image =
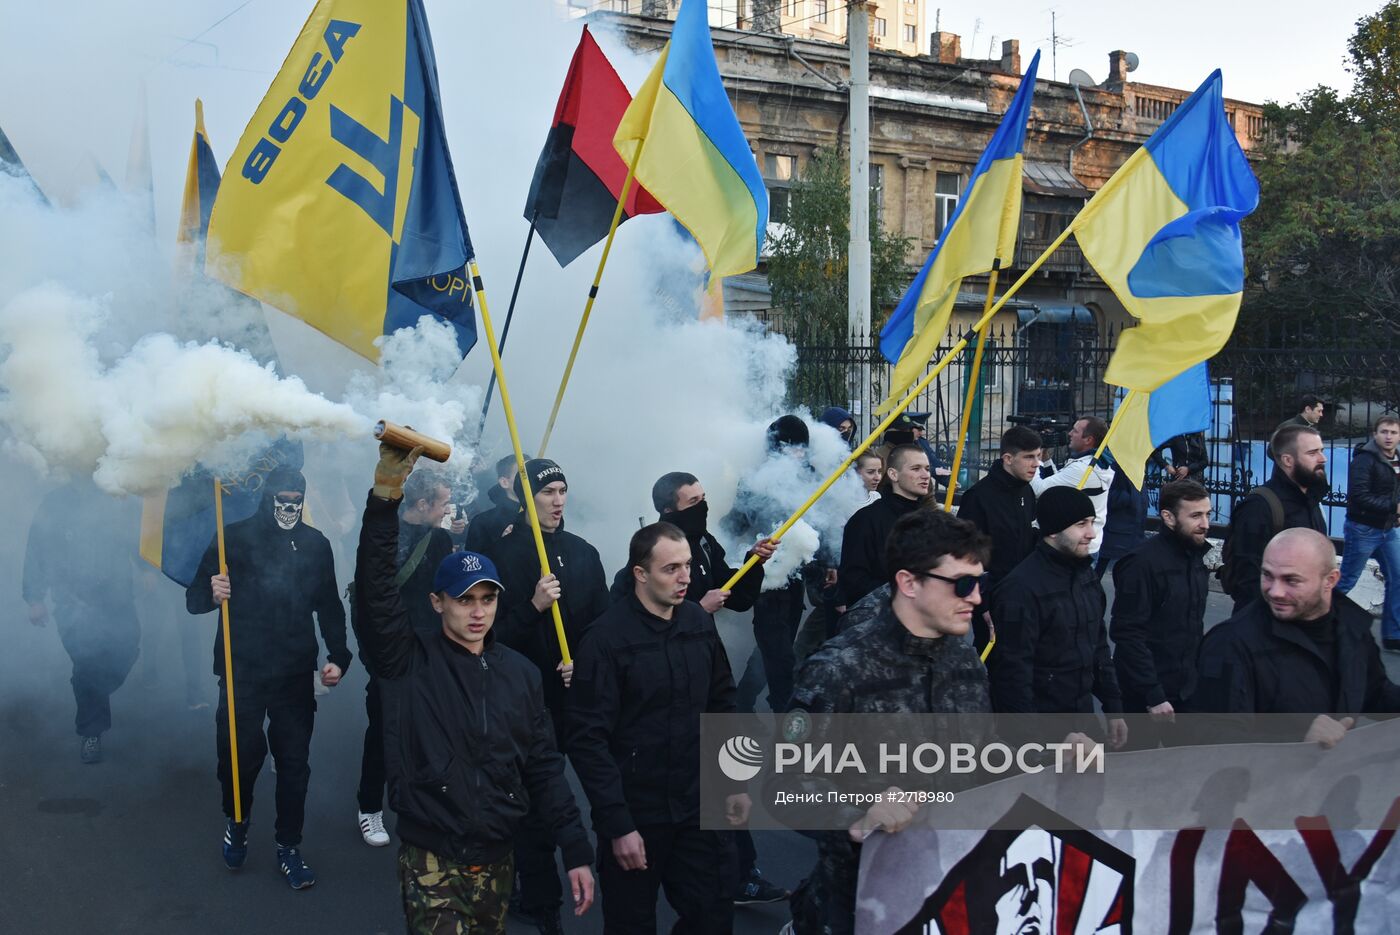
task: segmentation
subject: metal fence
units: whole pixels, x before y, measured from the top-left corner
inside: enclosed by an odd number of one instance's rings
[[[1346,500],[1346,473],[1354,448],[1368,439],[1374,419],[1400,407],[1400,378],[1396,366],[1399,347],[1374,345],[1340,325],[1325,335],[1282,326],[1240,334],[1209,363],[1214,417],[1206,435],[1211,464],[1206,478],[1217,522],[1226,522],[1235,502],[1268,477],[1273,468],[1265,453],[1268,437],[1281,422],[1299,413],[1302,396],[1317,395],[1326,405],[1321,425],[1333,489],[1323,503],[1332,535],[1341,536]],[[990,334],[958,487],[965,488],[996,459],[1000,434],[1013,423],[1028,421],[1048,438],[1047,455],[1060,462],[1067,454],[1065,434],[1075,418],[1090,416],[1110,419],[1116,391],[1101,381],[1119,331],[1087,322],[1067,321],[994,328]],[[833,404],[847,406],[864,394],[858,392],[862,374],[869,368],[869,399],[880,402],[888,392],[891,367],[873,342],[835,346],[798,346],[798,366],[791,385],[792,400],[816,409]],[[910,412],[928,412],[928,438],[945,463],[951,465],[973,354],[971,346],[910,406]],[[1160,470],[1149,466],[1148,483],[1151,503],[1161,482]],[[934,359],[940,359],[956,340],[950,333]]]

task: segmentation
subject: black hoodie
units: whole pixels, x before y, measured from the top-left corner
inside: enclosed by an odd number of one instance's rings
[[[496,546],[507,528],[513,524],[520,515],[521,507],[519,503],[511,499],[505,490],[497,484],[488,489],[488,497],[493,507],[471,518],[465,535],[464,549],[486,555]]]
[[[882,492],[880,499],[857,510],[847,522],[843,535],[838,580],[838,605],[850,606],[888,581],[885,565],[885,546],[890,532],[898,519],[920,507],[920,501],[909,499],[890,490]]]
[[[561,658],[551,611],[538,612],[530,601],[541,577],[538,555],[528,519],[522,514],[511,532],[483,553],[495,561],[504,588],[496,618],[496,631],[503,643],[528,657],[540,670],[546,703],[557,719],[562,714],[565,690],[556,668]],[[556,531],[542,533],[551,569],[559,580],[562,594],[559,605],[571,653],[576,652],[590,624],[608,608],[607,582],[598,551],[585,540],[565,530],[562,520]]]
[[[986,476],[975,483],[963,494],[957,515],[961,519],[967,520],[992,539],[993,548],[987,571],[995,581],[1001,580],[1034,550],[1037,539],[1034,527],[1036,497],[1028,481],[1021,481],[1007,472],[999,458],[991,466]]]
[[[345,672],[351,661],[346,639],[345,612],[335,580],[334,561],[328,539],[319,531],[300,521],[290,530],[281,530],[273,516],[272,493],[268,491],[254,516],[226,527],[226,552],[230,582],[230,629],[235,680],[268,681],[302,675],[317,668],[318,649],[313,613],[319,625],[329,660]],[[205,614],[220,608],[213,599],[210,579],[218,573],[217,540],[210,544],[186,593],[187,610],[192,614]],[[216,625],[213,672],[222,679],[224,673],[222,625]]]

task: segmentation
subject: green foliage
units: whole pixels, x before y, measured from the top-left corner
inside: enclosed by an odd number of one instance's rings
[[[849,343],[848,322],[849,179],[845,154],[832,150],[817,150],[794,187],[785,231],[772,240],[768,270],[774,307],[782,312],[783,332],[799,347],[844,347]],[[911,240],[881,230],[873,204],[871,214],[871,319],[878,323],[898,300],[909,279],[905,261]],[[808,385],[810,374],[797,373],[789,392],[793,402],[818,407],[845,401],[850,389],[844,386]]]
[[[1302,95],[1296,104],[1265,108],[1276,135],[1253,165],[1261,183],[1260,209],[1243,224],[1249,276],[1236,344],[1250,343],[1263,326],[1284,322],[1296,336],[1328,345],[1388,341],[1400,335],[1400,2],[1390,0],[1377,14],[1361,19],[1348,46],[1355,85],[1347,97],[1324,85]]]

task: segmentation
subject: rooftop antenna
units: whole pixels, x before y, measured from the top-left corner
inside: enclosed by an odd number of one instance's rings
[[[989,40],[989,50],[987,58],[992,59],[997,57],[994,51],[998,37],[994,33]]]
[[[1052,50],[1052,80],[1058,81],[1057,54],[1058,48],[1062,46],[1069,47],[1075,44],[1074,38],[1064,36],[1058,33],[1057,22],[1057,12],[1051,8],[1052,32],[1050,39]]]

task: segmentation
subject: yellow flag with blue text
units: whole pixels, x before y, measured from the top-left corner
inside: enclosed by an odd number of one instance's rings
[[[877,414],[886,413],[898,403],[927,367],[946,332],[962,279],[1008,265],[1015,247],[1022,202],[1022,149],[1036,81],[1039,57],[1038,51],[1022,80],[1015,97],[973,171],[963,197],[931,254],[880,333],[880,352],[894,365],[888,396],[876,410]]]
[[[322,0],[315,7],[234,152],[224,176],[209,224],[206,270],[224,282],[302,320],[365,357],[377,360],[376,339],[429,316],[451,323],[464,356],[477,338],[466,264],[474,255],[447,147],[439,99],[435,59],[421,0]]]

